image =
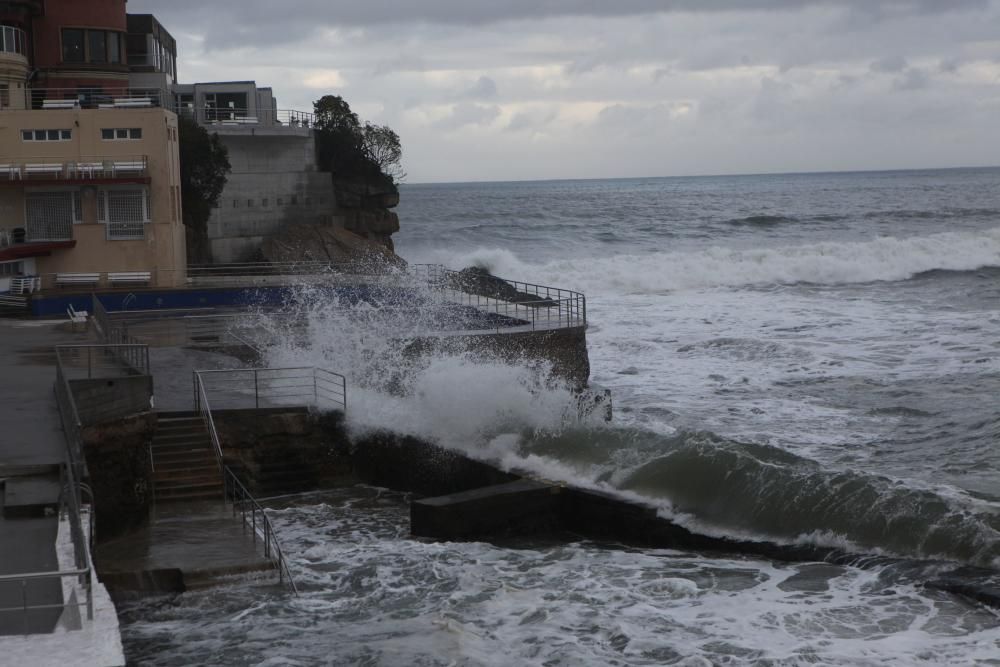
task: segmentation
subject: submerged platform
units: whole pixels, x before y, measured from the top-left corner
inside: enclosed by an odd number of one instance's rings
[[[260,555],[260,547],[251,530],[243,527],[239,518],[234,518],[230,509],[220,503],[177,503],[155,507],[148,524],[126,535],[100,544],[96,550],[96,558],[102,579],[112,592],[179,592],[211,585],[220,577],[255,572],[268,572],[274,569],[274,563]]]

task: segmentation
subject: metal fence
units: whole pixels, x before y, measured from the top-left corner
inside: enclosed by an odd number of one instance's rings
[[[149,346],[142,344],[110,344],[68,345],[56,346],[57,372],[67,379],[86,379],[123,377],[135,375],[149,375]]]
[[[194,408],[200,411],[200,402],[210,392],[215,409],[242,409],[272,407],[307,407],[319,410],[347,410],[346,378],[342,375],[325,369],[313,367],[293,368],[261,368],[194,371]]]
[[[93,620],[93,566],[90,553],[93,535],[93,520],[89,520],[90,534],[84,535],[82,516],[83,493],[90,495],[89,488],[82,480],[87,476],[83,452],[82,429],[60,348],[56,348],[56,379],[54,388],[57,404],[66,442],[66,460],[60,468],[61,490],[59,502],[60,508],[60,517],[68,521],[73,549],[74,569],[14,574],[0,576],[0,584],[20,585],[22,604],[16,607],[0,608],[0,613],[21,612],[26,635],[28,631],[30,613],[56,609],[65,610],[74,606],[85,609],[87,621]],[[62,589],[62,579],[72,579],[84,593],[82,601],[73,602],[64,598],[59,604],[32,602],[29,593],[29,582],[59,581]],[[93,498],[89,496],[90,505],[93,509]]]
[[[255,544],[258,538],[262,541],[265,557],[273,562],[279,574],[279,582],[288,584],[292,591],[297,595],[298,591],[271,523],[264,509],[239,480],[235,473],[230,468],[224,467],[224,482],[225,496],[232,504],[233,517],[240,513],[244,530],[249,529]]]
[[[418,281],[426,285],[437,295],[439,300],[473,307],[482,312],[494,314],[523,321],[534,330],[587,326],[586,295],[576,291],[507,279],[484,273],[474,273],[450,270],[440,265],[416,264],[409,267],[410,274]]]
[[[231,502],[234,518],[239,511],[244,529],[250,528],[254,543],[259,537],[263,545],[265,557],[273,562],[279,574],[279,581],[286,583],[297,596],[298,591],[272,525],[263,508],[239,480],[235,473],[225,464],[224,454],[214,419],[208,391],[203,380],[203,374],[227,371],[194,371],[195,408],[203,420],[209,433],[219,468],[222,473],[224,481],[224,500]]]

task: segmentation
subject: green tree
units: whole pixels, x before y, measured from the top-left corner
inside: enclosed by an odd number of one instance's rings
[[[398,135],[388,127],[366,123],[362,124],[357,115],[341,96],[327,95],[314,102],[317,154],[317,158],[320,169],[331,172],[336,178],[350,181],[373,182],[393,186],[404,176],[401,166],[401,148]]]
[[[217,205],[231,169],[227,150],[216,133],[210,134],[193,119],[183,115],[178,118],[181,189],[183,220],[185,226],[188,263],[193,264],[211,263],[212,259],[207,232],[207,223],[212,211]]]

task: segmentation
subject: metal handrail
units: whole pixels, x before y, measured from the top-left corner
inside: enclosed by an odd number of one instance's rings
[[[286,581],[294,594],[298,596],[298,590],[272,525],[264,509],[240,481],[234,472],[228,467],[224,467],[224,492],[227,499],[231,500],[233,509],[233,516],[235,517],[238,505],[241,513],[244,530],[249,526],[255,543],[259,536],[263,541],[265,557],[275,563],[278,570],[280,584]]]
[[[68,377],[62,364],[61,355],[72,352],[86,351],[87,357],[87,378],[102,377],[119,377],[123,375],[148,375],[150,367],[149,356],[149,346],[141,343],[103,343],[99,344],[61,345],[55,346],[57,361],[57,371]],[[103,352],[110,356],[117,362],[125,367],[124,373],[120,367],[117,373],[111,374],[101,372],[113,367],[101,364],[101,358],[94,359],[94,352]]]
[[[219,369],[193,371],[194,403],[196,411],[201,411],[201,401],[208,401],[205,377],[219,377],[224,382],[241,390],[249,387],[252,380],[253,391],[252,406],[244,406],[258,409],[265,406],[268,401],[280,398],[283,405],[289,405],[292,399],[299,399],[301,406],[319,410],[331,405],[347,412],[346,376],[326,369],[315,367],[289,367],[280,368]]]
[[[223,499],[232,501],[234,518],[238,503],[241,508],[244,530],[247,526],[247,505],[251,506],[251,529],[254,541],[260,536],[264,544],[265,557],[274,562],[278,570],[280,583],[287,582],[294,594],[298,595],[297,589],[272,526],[262,507],[238,479],[233,471],[224,462],[224,454],[212,414],[206,390],[199,371],[195,371],[194,378],[197,394],[196,409],[202,417],[207,427],[220,470],[223,476]],[[261,517],[259,534],[257,516],[258,511]]]

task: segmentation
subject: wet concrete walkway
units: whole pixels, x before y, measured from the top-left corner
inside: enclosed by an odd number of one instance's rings
[[[0,482],[6,488],[6,480],[48,477],[66,459],[66,446],[54,394],[56,375],[54,345],[89,342],[85,333],[72,333],[65,322],[41,321],[0,318],[0,462]],[[3,510],[3,496],[0,494],[0,575],[55,571],[59,569],[55,548],[58,520],[55,515],[24,518],[5,518]],[[0,584],[0,608],[21,607],[27,598],[28,605],[62,604],[62,587],[57,579]],[[26,625],[22,611],[0,613],[0,635],[51,632],[62,609],[29,612]],[[58,483],[53,492],[58,497]]]
[[[249,527],[244,528],[239,516],[233,517],[231,509],[220,502],[202,502],[160,504],[154,510],[147,525],[122,537],[103,543],[97,547],[97,556],[102,574],[109,576],[169,570],[181,571],[185,587],[210,584],[212,578],[223,575],[274,569],[272,563],[263,557],[259,537],[256,542]]]

